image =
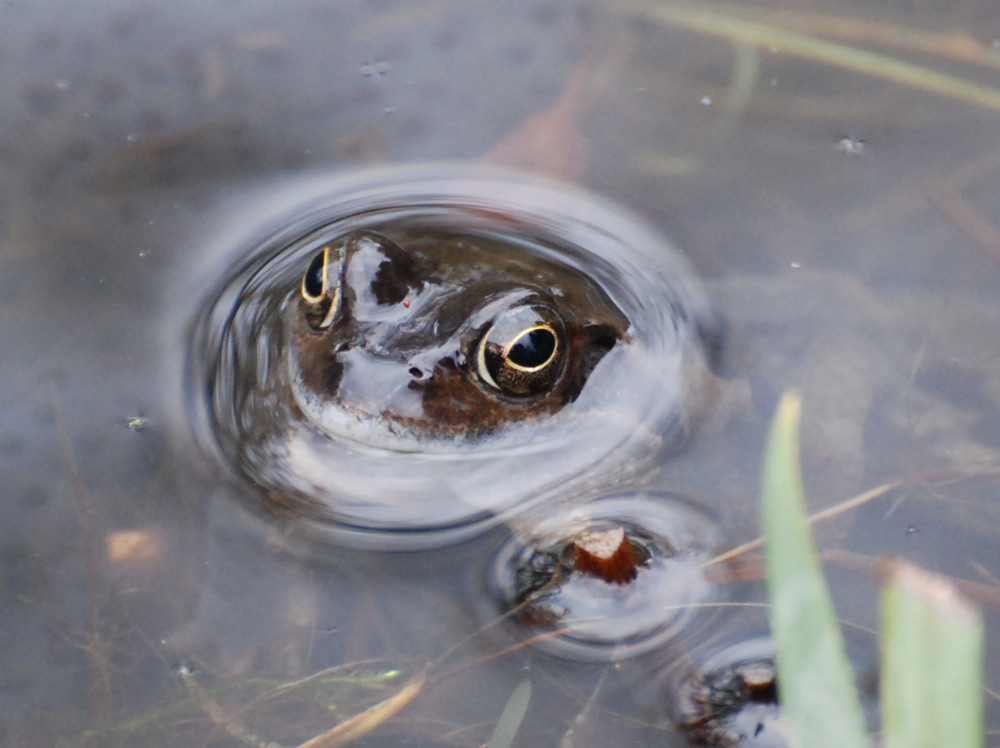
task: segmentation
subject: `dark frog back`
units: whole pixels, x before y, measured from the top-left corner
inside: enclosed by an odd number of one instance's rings
[[[704,341],[713,327],[709,310],[682,257],[636,218],[570,187],[500,170],[423,167],[376,171],[309,186],[318,194],[281,219],[280,227],[247,241],[240,263],[207,302],[197,324],[188,369],[200,409],[197,420],[203,441],[257,492],[264,505],[305,528],[329,534],[337,541],[369,547],[415,548],[459,540],[542,502],[585,499],[632,476],[685,437],[705,371]]]

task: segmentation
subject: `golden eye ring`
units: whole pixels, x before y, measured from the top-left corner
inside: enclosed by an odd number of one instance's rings
[[[539,324],[523,330],[504,348],[502,354],[506,365],[516,370],[526,373],[534,373],[545,369],[553,360],[559,351],[558,345],[559,335],[550,324]],[[511,357],[511,352],[520,342],[524,338],[536,332],[548,332],[552,338],[552,349],[548,357],[541,363],[531,366],[525,366],[514,361]]]
[[[300,290],[303,299],[307,305],[306,316],[309,323],[314,329],[321,330],[330,326],[339,310],[341,293],[339,276],[343,258],[334,256],[335,246],[328,245],[313,257],[302,278]]]
[[[561,320],[553,310],[540,305],[515,307],[500,315],[483,334],[476,349],[476,376],[491,388],[512,396],[538,396],[549,392],[561,376],[566,356],[564,329]]]
[[[319,304],[323,299],[327,284],[327,269],[329,261],[329,247],[324,247],[322,251],[314,256],[302,277],[301,286],[301,293],[304,300],[311,304]]]

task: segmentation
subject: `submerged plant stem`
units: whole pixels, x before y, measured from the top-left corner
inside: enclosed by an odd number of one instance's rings
[[[909,63],[884,55],[808,36],[765,24],[698,8],[661,4],[639,8],[638,12],[667,24],[682,27],[704,34],[722,37],[734,42],[778,49],[781,53],[793,55],[887,80],[917,89],[946,96],[985,108],[1000,111],[1000,90],[981,85],[929,68]]]
[[[412,677],[401,690],[392,696],[380,702],[329,730],[301,744],[296,748],[340,748],[366,735],[396,714],[416,698],[422,690],[428,674],[424,671]]]

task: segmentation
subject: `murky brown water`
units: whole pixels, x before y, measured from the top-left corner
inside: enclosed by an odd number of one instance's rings
[[[286,536],[252,513],[222,470],[193,446],[180,382],[189,323],[263,199],[276,209],[302,177],[373,164],[494,157],[555,172],[640,213],[684,248],[729,328],[717,387],[693,441],[648,481],[710,512],[731,545],[755,536],[758,470],[764,430],[783,388],[803,389],[806,489],[817,508],[893,480],[899,487],[823,529],[839,613],[862,632],[852,644],[860,669],[870,668],[878,605],[870,559],[895,553],[961,579],[987,615],[989,688],[997,689],[998,451],[1000,447],[1000,235],[993,217],[1000,161],[992,99],[974,103],[807,57],[793,39],[756,49],[633,9],[591,4],[399,3],[154,5],[106,1],[77,12],[64,4],[10,1],[0,5],[0,346],[0,482],[6,496],[0,530],[0,743],[7,745],[244,745],[255,736],[293,746],[402,688],[427,667],[428,679],[405,709],[360,745],[483,745],[517,684],[529,679],[533,687],[518,745],[685,744],[672,726],[674,683],[687,655],[704,662],[739,641],[757,641],[766,623],[762,609],[723,607],[690,617],[677,641],[619,666],[561,661],[521,643],[528,635],[488,592],[504,528],[452,548],[403,555],[345,551]],[[747,17],[991,85],[1000,20],[988,3],[857,6],[790,2],[741,6]],[[273,694],[224,728],[220,723],[275,686],[341,665],[322,683]],[[762,585],[752,580],[720,585],[716,601],[761,603]],[[503,138],[561,99],[563,105],[514,144]],[[992,726],[999,724],[995,696],[986,695]]]

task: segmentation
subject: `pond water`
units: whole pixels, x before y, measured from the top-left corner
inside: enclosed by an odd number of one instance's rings
[[[634,213],[683,249],[726,329],[714,373],[699,392],[690,438],[607,500],[637,526],[633,498],[669,507],[666,535],[681,528],[714,553],[756,537],[759,469],[765,430],[783,389],[803,391],[803,462],[811,507],[818,510],[888,483],[885,494],[817,527],[861,684],[871,691],[877,647],[877,558],[896,554],[958,579],[987,619],[987,719],[998,729],[1000,543],[1000,231],[994,222],[1000,154],[996,149],[1000,18],[989,3],[817,3],[804,0],[730,5],[439,2],[143,3],[103,0],[80,11],[61,2],[0,3],[0,345],[0,482],[5,494],[0,525],[0,745],[299,745],[376,704],[387,721],[354,743],[367,746],[465,746],[486,744],[507,703],[529,695],[516,745],[687,745],[691,670],[707,669],[711,685],[730,681],[727,666],[742,663],[745,680],[766,678],[765,595],[753,552],[686,587],[662,606],[697,604],[680,617],[639,623],[650,645],[615,649],[616,628],[600,626],[603,611],[578,619],[567,643],[550,608],[509,615],[511,540],[526,529],[503,523],[451,545],[401,553],[351,548],[296,531],[295,523],[255,510],[260,496],[196,439],[185,369],[197,315],[260,226],[296,209],[310,189],[366,167],[485,161],[558,176]],[[780,717],[765,703],[730,734],[759,732],[752,744],[780,745]],[[554,606],[595,602],[589,592],[566,586]],[[612,604],[628,608],[630,597],[605,590]],[[538,526],[561,521],[558,506]]]

